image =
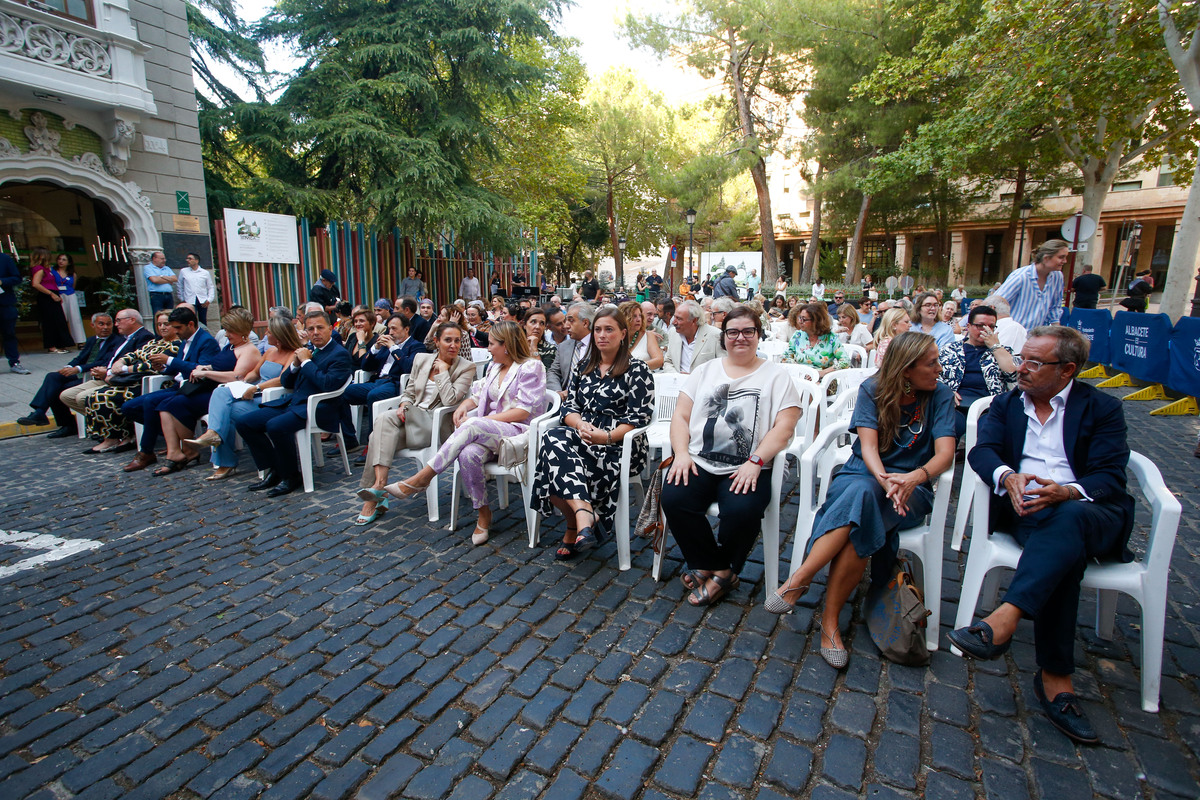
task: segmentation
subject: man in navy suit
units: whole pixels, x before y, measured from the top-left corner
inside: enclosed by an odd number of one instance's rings
[[[387,320],[387,332],[379,337],[363,361],[363,369],[378,375],[372,382],[351,384],[346,390],[344,397],[346,405],[366,405],[367,427],[370,423],[370,412],[375,402],[400,396],[400,383],[402,376],[410,374],[416,355],[427,352],[423,342],[410,334],[409,320],[400,314],[394,314]],[[350,429],[350,417],[347,411],[343,433],[350,436],[356,436],[357,432]]]
[[[106,367],[116,349],[125,339],[124,335],[113,332],[114,322],[112,316],[106,312],[99,312],[91,316],[94,335],[88,338],[80,351],[67,365],[46,375],[39,390],[29,404],[34,412],[18,420],[23,425],[48,425],[47,411],[52,410],[58,428],[46,438],[59,438],[77,435],[75,418],[60,397],[63,390],[82,384],[83,376],[90,375],[92,368]]]
[[[123,468],[125,472],[139,471],[156,462],[155,448],[162,431],[159,409],[175,398],[178,385],[189,378],[194,368],[201,364],[210,364],[220,351],[217,341],[204,327],[199,326],[196,312],[189,307],[181,306],[171,311],[168,320],[181,343],[177,356],[161,354],[150,356],[151,364],[177,380],[167,388],[131,399],[122,406],[122,412],[127,418],[144,425],[138,451],[132,461]]]
[[[991,528],[1011,533],[1024,550],[1003,603],[985,619],[949,634],[950,641],[966,654],[979,658],[995,658],[1006,652],[1021,617],[1034,619],[1036,661],[1040,669],[1034,679],[1034,691],[1051,722],[1073,740],[1090,744],[1099,740],[1073,692],[1075,631],[1081,582],[1088,561],[1095,558],[1130,561],[1126,545],[1132,528],[1134,501],[1126,491],[1126,465],[1130,457],[1121,402],[1074,378],[1088,356],[1089,341],[1072,327],[1044,326],[1031,330],[1018,362],[1018,390],[997,397],[981,425],[978,442],[967,457],[973,470],[995,490],[991,505]]]
[[[23,279],[16,262],[7,254],[0,252],[0,341],[3,345],[4,353],[8,360],[11,371],[17,374],[27,375],[31,372],[20,363],[19,347],[15,329],[18,316],[17,287],[22,283]]]
[[[306,347],[296,351],[293,362],[280,376],[281,385],[293,391],[290,395],[267,403],[238,421],[236,426],[251,454],[258,469],[267,471],[264,478],[248,487],[250,491],[268,490],[267,497],[274,497],[291,493],[302,485],[294,434],[306,427],[307,401],[311,395],[336,390],[345,384],[354,369],[347,349],[332,340],[333,327],[329,317],[323,310],[305,314],[305,325],[311,351]],[[317,408],[317,423],[325,430],[336,431],[345,405],[343,397],[321,402]]]

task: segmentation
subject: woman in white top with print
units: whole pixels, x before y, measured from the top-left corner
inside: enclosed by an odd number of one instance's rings
[[[784,367],[756,356],[763,333],[758,316],[746,306],[738,306],[724,319],[721,342],[728,356],[700,364],[680,391],[669,435],[675,459],[665,479],[661,499],[667,522],[689,566],[680,580],[692,591],[687,601],[693,605],[709,605],[738,585],[738,575],[752,549],[768,503],[773,501],[770,488],[772,460],[789,444],[800,416],[800,399],[795,387]],[[719,540],[707,519],[707,509],[715,500],[719,510]]]
[[[662,368],[665,358],[656,335],[653,331],[647,331],[644,322],[644,315],[639,303],[632,301],[626,301],[618,307],[626,320],[632,357],[645,363],[651,371],[656,371]]]

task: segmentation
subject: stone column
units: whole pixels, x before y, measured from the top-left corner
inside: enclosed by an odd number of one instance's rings
[[[156,333],[153,322],[153,313],[149,301],[147,284],[144,274],[143,267],[150,262],[151,255],[159,249],[130,249],[131,267],[136,288],[138,310],[142,313],[145,327],[153,333]]]
[[[952,230],[951,235],[948,285],[954,287],[964,282],[966,251],[966,236],[964,232]]]
[[[900,269],[900,274],[907,274],[909,270],[912,254],[912,235],[905,233],[897,234],[896,241],[896,249],[895,260]]]

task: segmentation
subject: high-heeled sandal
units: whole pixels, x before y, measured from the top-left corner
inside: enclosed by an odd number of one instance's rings
[[[787,595],[799,592],[797,599],[801,596],[810,588],[810,584],[801,584],[801,585],[780,591],[776,590],[767,597],[763,608],[770,613],[782,615],[794,612],[794,604],[788,603],[785,599]]]
[[[377,501],[376,507],[371,515],[366,517],[361,514],[358,515],[354,521],[355,526],[364,526],[373,523],[386,513],[389,507],[390,502],[390,498],[385,497]]]
[[[598,515],[592,509],[577,509],[573,512],[575,516],[581,512],[589,513],[592,518],[592,525],[577,529],[576,536],[572,542],[562,541],[555,553],[555,559],[562,561],[571,560],[594,548],[599,540],[600,523]],[[570,527],[566,531],[570,533]]]
[[[416,487],[402,480],[385,486],[385,491],[394,496],[400,499],[408,499],[421,493],[425,487]]]

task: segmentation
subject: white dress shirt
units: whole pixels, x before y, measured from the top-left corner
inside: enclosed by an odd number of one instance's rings
[[[692,358],[695,346],[695,336],[690,343],[684,336],[680,335],[681,344],[679,373],[691,373],[691,366]]]
[[[211,303],[215,298],[215,283],[209,270],[201,268],[193,269],[189,267],[179,270],[177,288],[178,296],[181,302],[188,302]]]
[[[1021,396],[1027,421],[1022,458],[1017,471],[1023,474],[1032,474],[1044,479],[1049,479],[1062,486],[1073,486],[1078,490],[1082,500],[1091,500],[1077,482],[1066,453],[1064,439],[1065,407],[1073,384],[1073,380],[1060,392],[1050,399],[1051,413],[1044,423],[1039,420],[1032,400],[1025,393]],[[1008,492],[1000,481],[1003,475],[1014,468],[1002,464],[994,473],[993,480],[996,494],[1003,495]],[[1034,483],[1031,487],[1035,488],[1039,485]]]

